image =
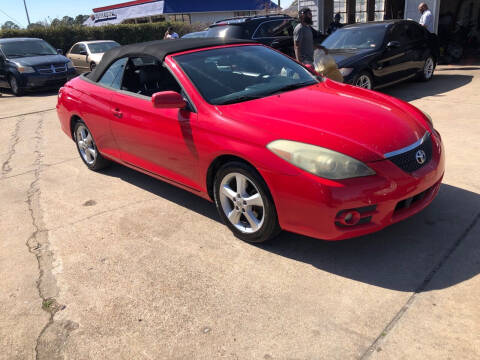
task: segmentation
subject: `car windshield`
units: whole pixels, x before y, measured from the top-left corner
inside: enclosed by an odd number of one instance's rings
[[[206,32],[205,36],[203,37],[211,37],[232,38],[247,38],[244,35],[242,27],[238,25],[214,25],[209,28]]]
[[[288,57],[264,46],[251,45],[249,46],[236,46],[195,52],[178,56],[174,58],[185,72],[207,102],[217,105],[222,105],[251,100],[315,84],[320,81],[305,68]]]
[[[56,55],[57,51],[50,45],[46,42],[42,40],[28,40],[30,41],[6,42],[0,44],[1,49],[7,58],[24,57],[33,56],[52,55]]]
[[[101,53],[103,53],[111,49],[112,48],[120,46],[121,45],[116,42],[103,42],[99,43],[96,43],[88,44],[89,49],[92,54]]]
[[[382,26],[373,26],[369,27],[361,26],[355,26],[353,27],[338,29],[323,41],[322,45],[329,49],[367,49],[378,48],[383,44],[386,28]]]

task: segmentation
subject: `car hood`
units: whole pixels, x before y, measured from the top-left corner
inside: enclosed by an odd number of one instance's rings
[[[274,140],[285,139],[307,143],[328,148],[345,154],[366,162],[382,160],[385,154],[405,147],[419,140],[425,133],[427,126],[422,114],[419,110],[404,102],[376,92],[327,80],[319,84],[259,99],[229,105],[217,106],[218,111],[224,116],[241,125],[243,131],[248,133],[249,137],[263,146]]]
[[[68,60],[65,56],[61,55],[46,55],[42,56],[38,56],[18,58],[13,58],[9,59],[10,61],[18,63],[25,66],[33,66],[48,65],[56,63],[64,63],[68,61]]]
[[[377,49],[329,49],[328,54],[332,56],[335,60],[339,67],[342,67],[364,58],[367,56],[373,55],[377,53]]]
[[[90,60],[96,62],[98,64],[100,62],[102,58],[104,53],[94,53],[96,54],[92,54],[89,56]]]

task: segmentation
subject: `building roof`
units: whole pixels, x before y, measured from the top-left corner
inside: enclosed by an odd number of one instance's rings
[[[188,39],[166,40],[159,40],[117,47],[110,50],[105,53],[101,61],[94,70],[87,77],[93,81],[98,81],[110,64],[121,58],[128,57],[151,56],[163,61],[166,55],[189,50],[232,44],[241,44],[256,43],[252,41],[237,39],[209,38],[186,38]]]
[[[163,13],[167,14],[169,13],[174,14],[183,13],[202,12],[225,11],[250,10],[250,11],[261,10],[265,10],[265,5],[269,0],[245,0],[241,1],[235,0],[211,0],[207,1],[189,0],[135,0],[108,6],[94,8],[93,11],[95,13],[107,11],[150,3],[160,1],[164,3],[164,8]],[[278,5],[271,1],[270,0],[269,9],[278,9]]]

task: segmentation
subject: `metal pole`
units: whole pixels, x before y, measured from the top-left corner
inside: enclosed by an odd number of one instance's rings
[[[25,8],[27,18],[28,22],[28,25],[30,25],[30,20],[27,8],[26,1],[27,0],[23,0]]]

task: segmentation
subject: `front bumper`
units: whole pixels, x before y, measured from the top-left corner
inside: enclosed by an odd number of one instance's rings
[[[277,210],[280,226],[285,230],[325,240],[340,240],[360,236],[378,231],[392,224],[414,215],[430,204],[437,194],[444,174],[445,160],[444,151],[439,134],[435,133],[432,137],[433,143],[433,152],[431,160],[425,165],[413,173],[407,173],[388,160],[376,161],[368,164],[377,174],[372,176],[337,181],[320,178],[305,172],[298,176],[280,175],[266,171],[262,173],[272,192]],[[339,220],[345,211],[359,208],[366,212],[361,213],[361,218],[368,218],[367,222],[361,221],[353,226],[343,226]]]
[[[40,74],[36,73],[28,74],[21,74],[18,76],[19,86],[24,89],[29,90],[39,88],[57,88],[61,86],[76,76],[76,73],[74,69],[69,69],[66,73],[48,74]]]

